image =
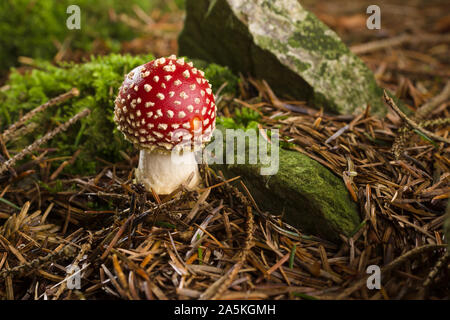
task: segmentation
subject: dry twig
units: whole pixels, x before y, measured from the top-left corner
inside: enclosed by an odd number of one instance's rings
[[[0,175],[9,168],[13,167],[17,161],[23,159],[27,155],[31,154],[35,150],[41,145],[47,142],[59,133],[64,131],[68,129],[69,127],[80,119],[87,116],[90,112],[89,108],[84,110],[80,112],[66,122],[45,135],[41,138],[30,145],[17,154],[9,160],[4,163],[0,165]]]
[[[2,133],[2,138],[5,143],[9,141],[12,135],[18,128],[24,124],[29,120],[36,114],[44,111],[51,106],[57,105],[71,98],[79,95],[79,90],[76,88],[72,88],[71,90],[52,99],[38,107],[32,110],[26,114]]]

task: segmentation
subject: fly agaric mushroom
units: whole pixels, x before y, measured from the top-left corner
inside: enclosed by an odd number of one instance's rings
[[[204,76],[204,72],[195,68],[191,62],[186,62],[173,55],[167,58],[160,58],[135,68],[126,76],[115,102],[115,115],[114,119],[125,138],[134,144],[140,151],[139,163],[136,173],[136,181],[144,185],[149,192],[152,188],[157,194],[169,194],[190,178],[190,182],[185,186],[192,189],[199,183],[200,177],[194,151],[194,145],[202,146],[211,139],[212,133],[215,127],[216,110],[214,96],[209,82]]]

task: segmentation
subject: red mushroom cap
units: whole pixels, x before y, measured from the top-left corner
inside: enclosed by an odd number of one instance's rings
[[[135,68],[126,76],[115,102],[115,121],[127,140],[131,141],[141,149],[156,149],[171,150],[182,141],[191,145],[195,142],[205,143],[209,141],[215,127],[216,109],[214,96],[209,81],[204,78],[204,72],[193,67],[192,62],[187,63],[182,59],[178,59],[173,55],[169,57],[157,59]]]

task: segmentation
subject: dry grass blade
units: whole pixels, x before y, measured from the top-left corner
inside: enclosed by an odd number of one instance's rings
[[[424,245],[426,246],[419,247],[412,250],[399,257],[387,265],[381,268],[381,275],[394,270],[407,261],[412,258],[416,256],[424,253],[428,251],[436,250],[441,249],[446,247],[446,245]],[[346,289],[341,293],[337,297],[337,299],[345,299],[355,291],[359,289],[366,284],[367,278],[370,276],[367,276],[357,282],[350,287]]]

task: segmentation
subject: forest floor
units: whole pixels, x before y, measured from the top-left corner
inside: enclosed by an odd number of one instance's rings
[[[306,234],[283,223],[279,212],[262,212],[238,176],[226,181],[221,174],[203,166],[204,187],[198,191],[181,190],[163,198],[144,192],[133,181],[133,171],[137,166],[138,154],[133,154],[117,164],[99,158],[103,166],[95,176],[71,176],[60,172],[73,159],[52,159],[50,150],[45,150],[20,166],[10,169],[0,179],[0,297],[10,299],[357,299],[449,299],[450,276],[443,234],[444,212],[450,193],[450,145],[422,133],[420,129],[406,126],[399,113],[391,108],[383,120],[371,115],[369,107],[361,115],[337,116],[313,109],[304,102],[284,100],[276,96],[264,82],[242,76],[240,97],[220,99],[219,111],[226,116],[232,116],[234,108],[249,107],[261,115],[261,129],[281,125],[281,132],[296,150],[320,162],[343,180],[353,200],[358,204],[363,222],[351,237],[341,236],[341,243],[334,243]],[[404,101],[418,124],[444,140],[449,138],[450,70],[450,19],[443,1],[411,1],[405,6],[399,1],[382,2],[382,30],[368,30],[365,26],[368,1],[336,1],[332,3],[305,1],[307,7],[339,34],[373,71],[380,86],[391,90]],[[137,26],[148,24],[148,36],[123,44],[123,52],[139,53],[152,52],[158,56],[177,52],[176,37],[182,26],[182,12],[164,13],[154,12],[149,21],[123,17],[124,23]],[[366,285],[366,270],[369,265],[381,266],[382,286],[380,290],[369,290]],[[81,267],[81,289],[69,290],[65,279],[68,265]],[[58,177],[64,191],[51,192],[25,178],[35,172],[44,183],[50,183]],[[60,51],[57,59],[81,61],[82,55]],[[109,206],[109,210],[98,211],[89,206],[92,202]],[[61,169],[49,172],[53,161],[62,161]],[[9,157],[8,150],[2,145],[2,156]]]

